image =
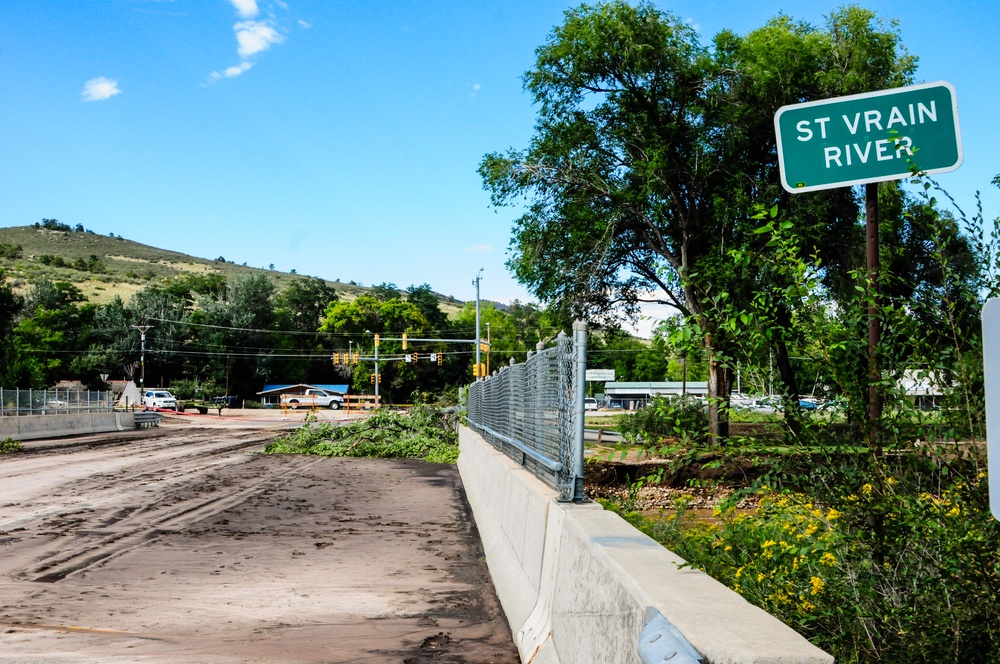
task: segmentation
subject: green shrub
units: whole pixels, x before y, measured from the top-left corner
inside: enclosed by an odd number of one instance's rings
[[[0,440],[0,454],[5,454],[18,452],[23,450],[23,446],[21,442],[11,438]]]
[[[691,396],[674,396],[666,397],[658,396],[651,400],[645,408],[632,413],[622,415],[619,421],[618,429],[626,440],[654,445],[668,438],[681,440],[687,442],[702,442],[707,438],[708,422],[704,404],[701,400]]]
[[[906,461],[873,462],[866,467],[818,471],[801,483],[815,496],[798,490],[775,491],[765,486],[756,491],[760,506],[752,510],[718,508],[711,524],[679,504],[676,510],[657,520],[626,512],[626,518],[696,567],[702,569],[751,601],[786,622],[841,662],[963,662],[996,661],[1000,648],[1000,526],[989,513],[986,473],[976,470],[974,460],[953,458],[942,460],[914,452]]]

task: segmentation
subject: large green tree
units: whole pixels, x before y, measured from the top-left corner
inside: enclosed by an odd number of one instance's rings
[[[755,204],[788,201],[778,186],[772,118],[779,105],[906,82],[914,62],[901,52],[895,27],[878,21],[870,12],[850,7],[833,14],[825,30],[780,17],[743,39],[728,32],[720,34],[711,53],[701,46],[694,31],[680,19],[649,4],[617,2],[573,9],[537,51],[536,65],[525,74],[525,86],[539,108],[535,134],[528,149],[486,155],[479,170],[496,205],[526,202],[527,212],[515,222],[510,268],[541,299],[576,315],[605,318],[631,314],[645,301],[671,305],[699,327],[708,359],[710,431],[716,439],[727,434],[724,411],[738,344],[738,331],[730,324],[733,314],[753,299],[755,280],[733,270],[729,250],[766,245],[751,217]],[[858,205],[851,192],[798,200],[797,215],[810,222],[817,246],[835,238],[847,261],[857,235]]]

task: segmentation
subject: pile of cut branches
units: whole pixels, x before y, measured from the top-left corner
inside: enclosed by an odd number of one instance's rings
[[[265,454],[304,454],[324,456],[390,458],[421,458],[429,462],[454,463],[458,456],[457,434],[453,422],[439,410],[416,406],[408,413],[379,412],[366,419],[342,426],[325,423],[314,426],[309,423],[287,436],[282,436],[265,448]]]

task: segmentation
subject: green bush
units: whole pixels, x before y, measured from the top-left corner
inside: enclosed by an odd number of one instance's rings
[[[701,400],[691,396],[675,396],[665,397],[659,396],[652,399],[645,408],[632,413],[622,415],[619,421],[618,429],[626,440],[655,445],[666,439],[679,439],[685,442],[703,442],[707,439],[708,422],[705,407]]]
[[[11,438],[0,440],[0,454],[6,454],[18,452],[23,450],[23,446],[21,442]]]
[[[888,464],[874,461],[854,467],[822,468],[802,478],[800,489],[777,491],[764,485],[757,490],[758,507],[749,511],[721,506],[709,523],[681,504],[662,519],[649,519],[635,513],[625,513],[627,519],[688,561],[781,619],[842,662],[996,662],[1000,647],[1000,525],[990,516],[986,475],[972,459],[934,457],[917,451]]]

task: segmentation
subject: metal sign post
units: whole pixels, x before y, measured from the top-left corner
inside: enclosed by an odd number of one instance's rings
[[[987,301],[982,310],[982,328],[987,444],[987,458],[990,508],[994,518],[1000,520],[1000,299],[993,298]]]

